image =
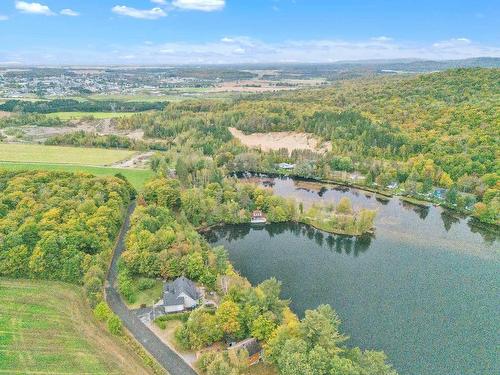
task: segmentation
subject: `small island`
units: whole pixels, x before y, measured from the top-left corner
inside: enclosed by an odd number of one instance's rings
[[[309,209],[300,215],[299,222],[309,225],[315,228],[329,233],[355,236],[359,236],[368,233],[372,233],[374,229],[374,220],[376,216],[376,210],[362,209],[356,212],[352,207],[351,201],[346,197],[342,197],[336,206],[334,203],[323,205],[313,204]]]

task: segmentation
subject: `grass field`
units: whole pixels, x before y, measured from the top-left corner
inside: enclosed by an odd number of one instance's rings
[[[149,370],[143,365],[142,361],[117,338],[110,335],[93,319],[91,311],[87,305],[82,290],[78,287],[66,284],[54,282],[0,279],[0,374],[150,374]]]
[[[141,307],[142,303],[150,307],[153,303],[155,303],[161,298],[163,290],[163,282],[154,279],[154,287],[143,290],[139,290],[137,286],[142,278],[134,278],[133,289],[133,293],[135,301],[132,303],[128,303],[126,299],[122,297],[126,303],[128,307],[132,309]]]
[[[136,152],[127,150],[116,150],[93,148],[67,147],[65,146],[50,146],[30,144],[4,144],[0,143],[0,161],[19,162],[54,163],[103,166],[115,163],[129,158]]]
[[[61,120],[80,119],[84,117],[91,116],[97,119],[102,119],[122,117],[126,117],[131,116],[135,114],[134,112],[56,112],[47,114],[48,117],[59,117]]]
[[[98,176],[112,176],[118,173],[120,173],[125,176],[130,183],[138,190],[142,190],[145,181],[152,177],[154,174],[151,170],[118,168],[100,167],[87,166],[69,165],[59,164],[37,163],[22,163],[0,162],[0,169],[17,170],[50,170],[72,172],[83,172],[92,174]]]

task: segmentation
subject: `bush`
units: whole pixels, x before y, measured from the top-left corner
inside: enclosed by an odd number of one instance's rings
[[[142,278],[138,281],[137,285],[137,289],[141,291],[142,291],[153,288],[155,285],[155,280],[153,279],[146,278]]]
[[[136,292],[133,281],[128,272],[125,268],[121,268],[119,272],[118,277],[118,289],[120,293],[123,297],[128,303],[134,303],[137,297]]]
[[[102,322],[108,321],[112,315],[113,314],[111,310],[107,304],[103,301],[99,303],[98,303],[96,307],[94,309],[94,314],[97,319]]]
[[[109,330],[112,334],[117,335],[121,335],[122,331],[122,323],[118,316],[113,314],[109,317],[107,324]]]
[[[185,322],[189,319],[190,313],[191,312],[182,312],[180,313],[175,313],[164,315],[161,316],[155,319],[155,322],[159,328],[164,329],[166,328],[166,322],[174,320],[181,320],[179,321]]]

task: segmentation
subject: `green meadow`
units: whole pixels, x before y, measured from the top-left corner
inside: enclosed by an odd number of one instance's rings
[[[129,158],[135,153],[134,151],[109,149],[91,148],[59,146],[50,146],[31,144],[4,144],[0,143],[0,161],[19,162],[56,163],[103,166],[112,164]]]
[[[92,317],[92,313],[85,300],[84,294],[79,287],[57,282],[0,279],[0,374],[112,374],[149,373],[139,359],[125,347],[123,343],[103,330]]]

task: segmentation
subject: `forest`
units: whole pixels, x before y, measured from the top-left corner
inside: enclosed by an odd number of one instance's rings
[[[281,162],[294,163],[293,175],[301,177],[351,182],[373,188],[385,189],[389,186],[398,186],[399,193],[438,203],[462,211],[473,214],[482,221],[494,224],[500,222],[500,191],[498,171],[498,151],[500,135],[500,69],[458,69],[425,75],[349,80],[338,82],[327,88],[304,90],[294,92],[261,94],[229,101],[190,100],[170,104],[164,111],[137,115],[117,120],[119,127],[130,129],[143,128],[146,137],[167,140],[181,146],[202,150],[204,155],[213,157],[217,163],[231,171],[246,171],[282,173],[276,165]],[[302,131],[319,136],[324,141],[331,142],[332,150],[326,153],[296,150],[290,154],[287,150],[270,151],[250,150],[232,139],[228,127],[234,127],[245,132]]]
[[[52,127],[63,126],[66,122],[57,117],[50,117],[40,114],[17,114],[10,116],[0,118],[0,128],[15,128],[27,125],[43,126],[48,127]]]
[[[9,100],[0,105],[0,111],[28,113],[38,113],[43,114],[59,112],[139,112],[153,110],[160,110],[164,108],[167,102],[144,102],[122,101],[100,100],[86,100],[64,99],[54,99],[46,101]]]
[[[45,140],[44,144],[49,145],[70,145],[82,147],[113,148],[136,150],[142,151],[149,150],[165,151],[169,149],[169,145],[167,141],[144,140],[134,139],[124,136],[112,134],[102,135],[96,133],[79,130],[54,136],[53,136]]]
[[[0,276],[19,278],[30,278],[62,281],[84,285],[92,305],[101,299],[102,287],[113,244],[123,220],[124,213],[135,192],[128,182],[120,178],[112,177],[97,177],[81,173],[77,174],[62,172],[28,171],[0,171],[0,253]]]

